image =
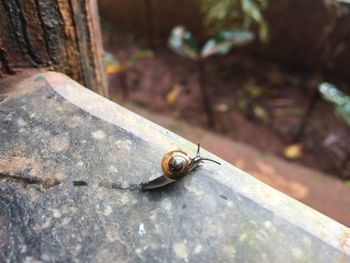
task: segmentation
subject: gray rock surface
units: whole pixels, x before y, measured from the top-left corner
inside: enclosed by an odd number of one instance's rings
[[[181,180],[163,189],[150,192],[131,191],[111,188],[112,183],[123,186],[140,183],[161,175],[160,162],[166,152],[179,148],[194,156],[197,149],[195,145],[84,88],[63,75],[51,72],[36,75],[16,85],[11,92],[1,95],[3,99],[0,104],[0,261],[17,262],[247,262],[350,262],[350,229],[275,190],[223,161],[221,166],[207,162]],[[219,159],[203,150],[201,155],[215,159]]]

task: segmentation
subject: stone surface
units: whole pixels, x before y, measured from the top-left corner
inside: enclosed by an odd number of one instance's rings
[[[195,145],[84,88],[61,74],[47,73],[37,75],[18,84],[12,92],[8,92],[0,104],[0,225],[0,261],[47,262],[61,261],[102,262],[226,262],[230,261],[251,262],[350,262],[350,232],[348,228],[271,188],[222,160],[222,167],[208,162],[180,181],[161,190],[150,192],[126,191],[108,188],[111,183],[125,186],[152,179],[160,175],[160,161],[166,152],[179,148],[195,156],[196,149]],[[203,150],[201,155],[212,158],[218,158]]]

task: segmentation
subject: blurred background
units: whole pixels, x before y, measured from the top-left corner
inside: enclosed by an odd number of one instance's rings
[[[343,209],[350,204],[350,82],[350,1],[320,0],[164,0],[98,0],[105,51],[105,69],[108,75],[111,99],[196,143],[201,142],[204,147],[261,180],[350,226],[350,217]]]

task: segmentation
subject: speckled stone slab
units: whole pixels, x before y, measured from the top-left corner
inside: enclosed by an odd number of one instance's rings
[[[275,190],[223,161],[221,166],[207,162],[183,179],[163,189],[151,192],[128,191],[109,187],[112,183],[124,186],[141,183],[161,175],[160,162],[166,152],[179,148],[194,156],[196,151],[196,145],[189,142],[79,85],[63,75],[51,72],[36,75],[16,85],[11,93],[3,94],[0,101],[0,262],[228,262],[350,262],[350,230],[344,226]],[[203,149],[202,156],[220,160]]]

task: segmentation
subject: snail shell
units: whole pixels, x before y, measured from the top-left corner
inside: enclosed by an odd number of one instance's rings
[[[184,152],[179,150],[175,150],[168,153],[163,157],[161,164],[164,175],[169,178],[175,180],[179,179],[186,175],[190,168],[191,158]]]

